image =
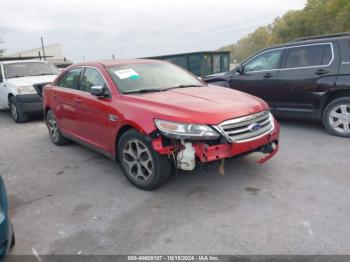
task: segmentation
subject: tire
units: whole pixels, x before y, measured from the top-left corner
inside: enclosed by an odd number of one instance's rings
[[[142,135],[134,129],[130,129],[123,134],[118,141],[117,152],[118,159],[125,176],[132,184],[138,188],[145,190],[152,190],[169,180],[173,174],[174,168],[172,161],[169,160],[167,156],[158,154],[153,148],[150,138]]]
[[[60,130],[54,114],[52,110],[51,109],[47,112],[46,117],[46,121],[48,129],[50,136],[51,139],[54,144],[60,146],[64,145],[68,143],[68,141],[62,134]]]
[[[22,123],[28,121],[28,115],[22,112],[21,108],[19,107],[15,97],[13,96],[11,97],[10,98],[9,103],[11,115],[15,122],[18,123]]]
[[[327,105],[323,113],[323,117],[322,118],[325,129],[330,133],[337,136],[346,137],[350,137],[350,97],[342,97],[344,98],[339,98],[332,101]]]
[[[10,249],[14,247],[16,242],[15,237],[14,228],[13,230],[13,225],[11,225],[12,229],[12,239],[11,240]]]

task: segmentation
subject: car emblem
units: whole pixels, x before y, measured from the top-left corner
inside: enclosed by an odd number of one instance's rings
[[[257,123],[253,123],[255,124],[252,124],[248,126],[248,130],[252,132],[255,132],[261,129],[262,125],[261,127],[261,124]]]

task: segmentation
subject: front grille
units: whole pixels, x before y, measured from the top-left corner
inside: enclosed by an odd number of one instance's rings
[[[273,129],[273,120],[271,115],[268,110],[254,114],[234,119],[228,120],[218,125],[217,127],[224,136],[231,142],[242,142],[248,140],[252,140],[261,136],[269,132]]]

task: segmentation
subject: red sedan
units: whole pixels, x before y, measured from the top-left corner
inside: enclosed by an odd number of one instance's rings
[[[169,179],[175,168],[186,170],[195,169],[196,161],[209,162],[258,151],[268,155],[260,160],[260,164],[272,157],[278,151],[279,125],[269,111],[267,104],[259,98],[240,92],[221,87],[210,87],[185,70],[166,62],[155,60],[133,60],[117,60],[76,64],[66,69],[49,85],[44,88],[44,110],[49,133],[54,144],[63,145],[70,139],[104,154],[114,160],[118,160],[128,180],[137,187],[147,190],[151,190]]]

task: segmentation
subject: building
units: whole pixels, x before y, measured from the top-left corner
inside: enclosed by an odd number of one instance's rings
[[[153,59],[157,59],[166,61],[171,62],[180,66],[188,70],[197,76],[203,77],[209,75],[224,72],[230,71],[230,63],[229,65],[230,57],[230,51],[203,51],[201,52],[197,52],[177,54],[159,56],[151,57],[146,58]]]
[[[58,67],[61,68],[67,67],[73,63],[70,59],[68,59],[63,55],[62,46],[61,44],[53,44],[44,47],[45,55],[46,59]],[[35,56],[41,58],[44,56],[42,48],[36,48],[34,49],[22,51],[16,53],[5,55],[8,57],[31,57]]]

